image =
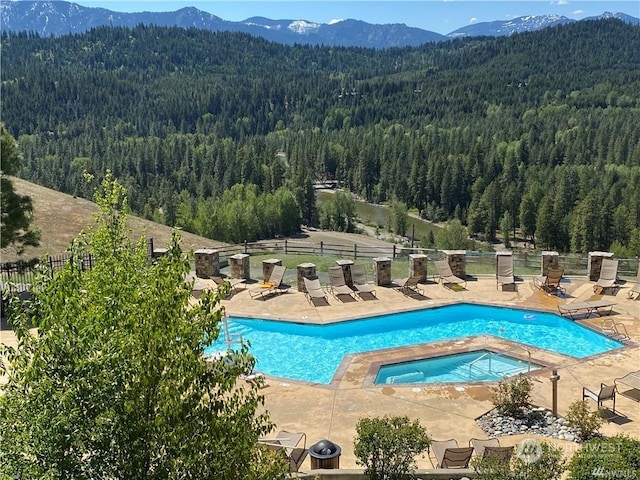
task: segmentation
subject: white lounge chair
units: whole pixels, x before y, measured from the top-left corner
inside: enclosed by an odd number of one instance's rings
[[[602,261],[601,269],[599,278],[593,286],[594,293],[601,294],[605,292],[608,288],[615,289],[619,287],[617,282],[618,260],[605,258]]]

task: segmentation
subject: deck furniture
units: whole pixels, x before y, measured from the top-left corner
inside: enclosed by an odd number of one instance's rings
[[[616,304],[607,300],[597,300],[593,301],[575,302],[558,305],[558,308],[561,315],[566,316],[573,320],[581,316],[588,317],[595,313],[599,316],[607,315],[611,314],[614,305]]]
[[[601,383],[600,391],[596,392],[591,390],[583,386],[583,400],[587,398],[593,400],[597,403],[598,409],[602,406],[604,401],[611,400],[613,401],[613,411],[615,414],[615,407],[616,385],[608,385]]]
[[[622,377],[614,379],[614,384],[616,385],[618,393],[637,402],[640,402],[640,370],[636,371],[633,371]],[[621,386],[626,390],[620,390]]]

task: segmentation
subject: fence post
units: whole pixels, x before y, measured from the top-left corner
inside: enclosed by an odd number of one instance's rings
[[[323,241],[320,241],[320,254],[322,257],[323,253]]]
[[[354,259],[357,259],[357,244],[354,243]]]
[[[396,257],[396,244],[393,244],[393,253],[392,257],[395,261]]]
[[[284,252],[286,256],[288,253],[288,243],[287,239],[285,239],[284,244]]]
[[[244,244],[244,253],[246,254],[248,253],[247,248],[248,248],[247,246],[247,242],[245,239]]]

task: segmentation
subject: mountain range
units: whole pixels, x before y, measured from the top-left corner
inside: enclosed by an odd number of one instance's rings
[[[318,45],[381,48],[415,46],[430,42],[446,41],[458,37],[481,36],[506,36],[516,33],[536,30],[577,21],[560,15],[524,16],[505,21],[481,22],[459,28],[445,35],[401,24],[370,24],[359,20],[349,19],[329,24],[317,23],[301,20],[275,20],[255,16],[239,22],[229,21],[191,6],[172,12],[146,12],[126,13],[100,8],[86,7],[66,1],[39,1],[21,0],[0,2],[0,20],[3,31],[30,31],[42,36],[58,36],[75,33],[82,33],[92,28],[102,26],[115,26],[134,27],[139,24],[203,29],[213,31],[233,31],[246,33],[280,43],[291,45],[296,43]],[[616,18],[631,24],[640,24],[640,19],[626,14],[606,12],[599,16],[586,18],[580,21],[608,18]]]

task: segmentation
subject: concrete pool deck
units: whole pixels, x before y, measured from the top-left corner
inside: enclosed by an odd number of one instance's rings
[[[307,446],[326,438],[341,446],[340,468],[358,468],[353,451],[356,424],[360,418],[388,415],[400,415],[420,420],[432,438],[440,440],[454,438],[462,445],[466,445],[471,437],[487,437],[474,420],[493,408],[491,384],[455,384],[391,386],[374,386],[371,377],[377,365],[393,360],[481,348],[486,345],[503,351],[514,347],[510,342],[494,338],[469,338],[462,343],[456,340],[355,355],[343,362],[331,385],[312,384],[288,379],[267,377],[267,385],[262,391],[266,397],[265,406],[278,430],[301,431],[307,433]],[[358,300],[342,297],[344,302],[328,295],[328,303],[321,302],[311,305],[303,294],[295,290],[295,278],[287,276],[286,281],[294,286],[286,293],[262,299],[253,299],[240,287],[223,303],[229,315],[294,321],[321,324],[373,315],[466,302],[554,312],[558,313],[558,304],[606,299],[616,303],[610,316],[594,317],[577,321],[601,331],[601,320],[608,319],[624,325],[631,340],[624,348],[581,360],[532,348],[532,358],[556,367],[560,376],[558,384],[558,413],[563,416],[571,403],[581,399],[583,387],[598,391],[601,382],[611,384],[615,379],[640,368],[640,301],[626,298],[632,284],[624,284],[615,294],[595,295],[592,288],[593,283],[581,278],[567,278],[563,283],[567,294],[561,298],[547,295],[532,286],[531,278],[520,279],[514,292],[497,290],[494,276],[470,278],[465,290],[453,291],[429,280],[423,286],[424,296],[406,296],[392,288],[376,287],[376,299]],[[640,439],[640,404],[619,394],[616,399],[616,413],[600,429],[606,435],[624,433]],[[551,368],[530,373],[533,382],[532,403],[551,410]],[[569,455],[579,448],[577,444],[562,440],[547,440],[562,446]],[[513,445],[532,435],[501,437],[502,445]],[[427,457],[418,459],[418,468],[432,468]],[[300,471],[310,470],[310,460],[306,459]],[[297,358],[287,358],[282,361],[295,362]]]

